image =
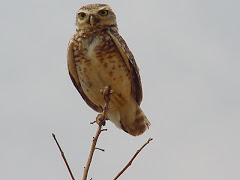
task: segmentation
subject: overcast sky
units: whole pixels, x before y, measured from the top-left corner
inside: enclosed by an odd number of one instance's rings
[[[108,3],[116,13],[120,32],[126,41],[134,55],[139,67],[143,85],[144,97],[141,107],[152,124],[150,128],[143,136],[133,137],[116,128],[110,121],[106,126],[109,131],[102,133],[97,146],[105,149],[105,152],[96,151],[89,174],[89,178],[100,180],[112,179],[129,160],[139,147],[143,145],[150,136],[155,139],[141,153],[120,179],[145,180],[149,179],[164,180],[240,180],[240,174],[240,32],[240,1],[234,0],[191,0],[173,1],[152,0],[148,1],[138,0],[107,1],[53,0],[32,1],[28,0],[2,2],[0,8],[0,22],[1,26],[0,41],[0,89],[0,180],[14,180],[18,179],[31,180],[65,180],[70,178],[59,152],[50,134],[55,133],[67,157],[76,179],[80,179],[87,159],[92,138],[95,133],[97,126],[88,124],[94,120],[97,114],[85,104],[73,85],[69,77],[66,62],[66,50],[68,42],[75,31],[75,13],[81,6],[91,3]]]

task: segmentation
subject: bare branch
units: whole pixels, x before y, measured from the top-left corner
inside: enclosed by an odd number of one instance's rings
[[[119,174],[113,179],[116,180],[125,172],[125,170],[130,166],[131,166],[132,163],[137,156],[141,151],[149,142],[153,140],[153,138],[149,138],[147,142],[138,150],[137,151],[128,163],[121,171],[122,172],[117,173]]]
[[[96,119],[97,124],[98,122],[98,128],[95,137],[93,139],[92,144],[89,155],[87,163],[85,168],[84,169],[83,177],[82,180],[86,180],[87,178],[88,173],[93,156],[95,149],[97,149],[101,150],[103,149],[96,148],[97,141],[99,136],[102,133],[100,132],[107,131],[101,127],[105,125],[105,121],[107,117],[107,113],[110,100],[111,100],[110,95],[114,92],[111,89],[111,85],[107,86],[100,92],[103,94],[105,102],[105,105],[102,113],[98,114],[98,115]],[[91,123],[92,124],[96,122]]]
[[[61,148],[58,142],[54,133],[52,133],[52,135],[61,153],[61,155],[64,161],[66,166],[67,166],[68,171],[72,179],[72,180],[76,180],[75,179],[71,171],[70,166],[69,166],[66,158],[65,157],[64,153]]]
[[[100,124],[99,123],[98,127],[95,137],[93,139],[92,144],[89,155],[87,163],[85,169],[84,167],[84,171],[83,178],[81,179],[86,180],[87,178],[88,171],[92,160],[92,159],[95,149],[96,144],[99,136],[102,131],[101,130],[102,125]]]

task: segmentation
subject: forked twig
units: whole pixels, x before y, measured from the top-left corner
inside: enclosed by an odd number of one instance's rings
[[[106,130],[101,128],[103,125],[104,127],[107,114],[109,104],[110,100],[110,95],[114,92],[111,89],[111,85],[107,86],[102,90],[101,91],[104,97],[105,103],[105,105],[102,113],[97,116],[96,121],[98,124],[98,128],[95,137],[93,139],[92,144],[89,155],[88,160],[84,169],[83,177],[82,180],[86,180],[87,178],[88,173],[93,156],[95,150],[100,148],[96,148],[96,144],[99,136],[101,133],[102,132]],[[92,124],[95,122],[91,123]]]
[[[72,180],[76,180],[75,179],[72,173],[69,165],[66,158],[65,157],[64,153],[61,148],[58,142],[54,133],[52,133],[52,135],[61,153],[61,155],[65,163],[65,165],[66,165],[72,179]]]
[[[95,150],[97,149],[103,151],[104,151],[104,149],[98,148],[96,148],[97,141],[101,133],[102,132],[108,130],[106,129],[102,129],[102,125],[103,127],[105,125],[105,121],[107,118],[107,112],[109,107],[109,103],[111,99],[110,96],[113,92],[113,90],[111,90],[111,85],[107,86],[102,90],[101,91],[104,97],[105,103],[105,105],[103,109],[103,112],[97,115],[96,121],[95,121],[90,124],[92,124],[96,122],[98,123],[98,128],[96,132],[95,136],[93,139],[89,155],[84,171],[82,180],[86,180],[87,178],[88,173],[93,156]],[[115,180],[117,180],[128,168],[132,163],[137,156],[148,143],[154,139],[150,138],[149,138],[147,142],[138,150],[137,151],[128,163],[118,174],[114,179]],[[61,155],[64,161],[67,168],[72,179],[73,180],[75,180],[67,161],[63,151],[62,150],[57,140],[55,135],[52,132],[52,135],[61,153]]]
[[[149,138],[147,142],[138,150],[137,151],[128,163],[118,174],[114,179],[115,180],[117,180],[125,171],[129,166],[131,166],[132,163],[137,156],[141,151],[149,142],[153,140],[153,138]]]

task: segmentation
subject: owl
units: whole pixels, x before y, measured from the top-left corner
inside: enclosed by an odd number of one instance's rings
[[[76,15],[76,31],[69,43],[68,48],[67,61],[69,74],[74,85],[87,104],[94,110],[98,112],[102,112],[105,102],[100,90],[109,84],[114,92],[111,96],[111,100],[109,104],[109,109],[107,112],[107,116],[117,127],[134,136],[141,135],[150,125],[150,123],[140,107],[143,95],[141,82],[138,67],[132,54],[123,38],[119,34],[115,15],[111,8],[106,4],[90,4],[80,8]]]

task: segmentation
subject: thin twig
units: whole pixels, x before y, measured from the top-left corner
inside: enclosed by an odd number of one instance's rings
[[[105,150],[101,148],[94,148],[103,152],[105,152]]]
[[[138,150],[137,151],[128,163],[118,174],[114,179],[115,180],[117,180],[124,172],[129,166],[131,166],[132,163],[137,156],[141,151],[149,142],[153,140],[153,138],[149,138],[147,142]]]
[[[91,122],[89,123],[92,124],[96,123],[96,121],[95,121]]]
[[[84,167],[84,171],[83,178],[81,179],[86,180],[87,178],[88,171],[92,160],[92,159],[95,149],[96,144],[99,136],[102,131],[101,130],[102,125],[100,124],[99,123],[98,127],[95,137],[93,139],[92,145],[90,151],[87,163],[85,169]]]
[[[96,146],[98,138],[101,133],[102,132],[106,130],[101,128],[103,127],[101,126],[105,125],[105,122],[107,115],[108,108],[110,100],[110,95],[114,92],[111,89],[111,85],[107,86],[102,90],[101,91],[104,97],[105,103],[105,105],[103,109],[103,112],[97,116],[96,121],[98,124],[98,129],[97,129],[95,137],[93,139],[92,144],[89,155],[88,160],[84,169],[83,177],[82,180],[86,180],[87,178],[88,173],[93,156],[95,150],[98,149]]]
[[[76,180],[75,179],[72,173],[69,165],[66,158],[65,157],[64,153],[61,148],[58,142],[54,133],[52,133],[52,135],[61,153],[61,155],[65,163],[65,165],[66,165],[72,179],[72,180]]]

